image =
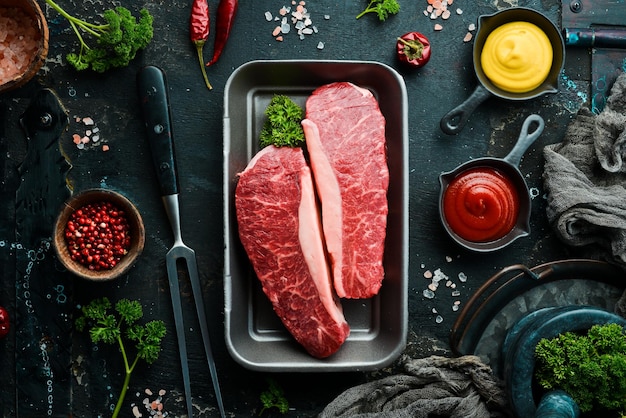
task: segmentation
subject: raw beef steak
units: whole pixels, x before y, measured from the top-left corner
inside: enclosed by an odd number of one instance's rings
[[[387,193],[389,181],[386,150],[385,121],[375,98],[370,91],[347,82],[338,82],[323,86],[315,90],[306,102],[306,118],[303,123],[312,168],[322,209],[322,222],[326,245],[332,264],[334,287],[339,297],[352,298],[367,298],[377,294],[384,276],[383,257],[386,233],[388,209]]]
[[[235,194],[236,212],[240,238],[265,292],[272,304],[275,311],[294,338],[313,356],[319,358],[328,357],[339,349],[349,334],[349,328],[338,300],[333,290],[329,267],[325,256],[320,221],[310,169],[307,165],[301,148],[296,148],[268,146],[259,152],[240,175]]]

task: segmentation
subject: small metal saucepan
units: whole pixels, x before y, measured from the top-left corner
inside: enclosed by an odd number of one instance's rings
[[[440,219],[447,233],[460,245],[470,250],[481,252],[488,252],[498,250],[508,245],[519,238],[529,235],[530,231],[531,196],[523,176],[518,167],[523,155],[529,147],[542,133],[544,126],[544,120],[538,115],[533,114],[525,119],[517,143],[505,158],[484,157],[468,161],[451,171],[442,173],[439,178],[440,184],[439,207]],[[476,169],[494,170],[512,184],[511,190],[517,195],[518,210],[515,225],[503,235],[491,240],[481,241],[473,241],[464,238],[455,232],[446,218],[445,209],[446,191],[454,180]],[[531,125],[537,125],[531,132]]]
[[[541,13],[532,9],[520,7],[514,7],[488,15],[478,17],[478,28],[473,47],[473,61],[475,73],[479,81],[479,84],[469,98],[445,115],[440,122],[440,126],[443,132],[451,135],[459,133],[463,128],[473,111],[484,101],[492,95],[502,99],[517,101],[532,99],[547,93],[556,93],[558,89],[558,78],[564,64],[565,46],[561,33],[552,21]],[[507,23],[522,21],[531,23],[540,28],[547,36],[551,44],[553,52],[553,63],[546,79],[538,86],[532,90],[521,93],[506,91],[493,84],[486,76],[481,65],[481,54],[488,36],[497,28]]]

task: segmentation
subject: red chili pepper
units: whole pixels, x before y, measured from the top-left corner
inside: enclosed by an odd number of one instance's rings
[[[233,25],[235,16],[238,8],[238,0],[220,0],[217,11],[216,35],[214,47],[214,53],[212,59],[205,66],[209,66],[217,62],[225,46]]]
[[[210,25],[210,19],[208,1],[206,0],[194,0],[192,5],[190,21],[190,34],[191,40],[196,47],[197,52],[204,80],[208,88],[213,89],[208,79],[204,66],[203,47],[209,37]]]
[[[417,67],[422,67],[429,61],[431,54],[431,46],[429,40],[422,34],[418,32],[409,32],[397,38],[396,49],[399,60],[412,66]]]
[[[9,333],[10,329],[10,318],[7,310],[4,308],[0,306],[0,339],[4,337]]]

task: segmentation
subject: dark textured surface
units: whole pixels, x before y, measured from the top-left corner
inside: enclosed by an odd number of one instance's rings
[[[51,35],[49,59],[37,78],[22,88],[0,97],[5,135],[0,129],[2,183],[0,184],[0,303],[12,312],[21,301],[15,299],[16,262],[21,258],[15,236],[15,193],[20,181],[16,169],[24,160],[28,146],[17,122],[41,84],[55,90],[70,114],[69,129],[61,136],[61,146],[73,166],[68,175],[76,191],[100,185],[123,193],[140,208],[146,225],[146,249],[133,271],[112,283],[89,283],[64,275],[51,283],[44,293],[56,299],[58,285],[74,288],[65,306],[75,308],[97,296],[140,298],[146,317],[166,320],[168,332],[160,359],[152,366],[141,365],[134,372],[122,415],[129,416],[134,402],[146,416],[142,402],[148,396],[153,401],[161,388],[168,392],[163,396],[164,409],[172,416],[184,415],[185,407],[165,268],[165,253],[173,242],[153,171],[136,95],[135,75],[146,64],[159,64],[167,72],[181,191],[182,230],[185,243],[196,250],[200,277],[205,291],[205,305],[228,416],[245,417],[259,414],[259,396],[272,376],[285,391],[291,410],[289,416],[313,416],[347,387],[385,375],[394,368],[365,373],[251,373],[228,356],[223,336],[222,106],[224,86],[233,69],[252,59],[351,59],[380,61],[396,68],[404,77],[409,92],[409,336],[405,354],[420,358],[431,354],[451,354],[447,336],[457,314],[452,308],[457,299],[462,305],[477,287],[503,267],[520,262],[530,266],[573,255],[556,240],[546,220],[541,175],[543,167],[541,151],[545,144],[560,142],[568,123],[581,106],[589,106],[590,57],[587,50],[569,51],[565,71],[560,75],[560,92],[528,101],[511,102],[491,97],[473,113],[462,133],[451,138],[440,131],[439,120],[473,91],[477,82],[472,68],[472,43],[463,42],[469,24],[482,15],[515,5],[541,10],[556,23],[560,22],[560,3],[555,0],[520,1],[455,0],[449,21],[432,21],[422,13],[428,2],[401,2],[402,12],[381,24],[372,14],[357,21],[354,18],[367,2],[353,1],[310,0],[307,5],[320,32],[301,40],[292,31],[281,44],[270,35],[276,24],[265,20],[265,11],[276,13],[283,3],[242,1],[231,38],[219,62],[207,69],[214,91],[206,91],[196,59],[195,50],[188,37],[189,0],[135,0],[122,2],[133,11],[145,6],[155,17],[155,39],[128,67],[105,74],[77,73],[64,63],[64,55],[77,44],[66,23],[52,10],[47,11]],[[535,199],[532,200],[531,235],[494,254],[475,254],[457,247],[445,233],[437,215],[438,175],[472,158],[505,156],[517,138],[523,120],[531,113],[541,114],[547,125],[539,140],[528,150],[519,166]],[[71,341],[71,379],[53,381],[53,395],[71,391],[71,412],[74,417],[109,416],[123,379],[119,349],[107,346],[92,347],[85,334],[75,333],[55,337]],[[197,416],[216,416],[216,405],[204,358],[189,283],[183,277],[181,287],[188,326],[188,348]],[[0,416],[16,417],[15,358],[42,367],[42,356],[23,356],[15,350],[16,332],[0,342],[0,366],[3,370]],[[394,56],[395,37],[411,30],[423,31],[432,40],[433,55],[429,63],[417,72],[400,66]],[[111,149],[104,153],[99,145],[88,144],[81,150],[72,142],[72,134],[84,135],[86,127],[73,117],[93,117],[101,138]],[[441,284],[432,300],[422,294],[431,281],[424,278],[425,272],[441,271],[456,285],[459,296],[452,296],[451,289]],[[61,3],[70,11],[82,16],[99,14],[112,4],[105,1],[67,1]],[[207,60],[212,50],[213,32],[204,50]],[[434,22],[445,26],[440,32],[433,31]],[[47,393],[45,384],[30,389]],[[59,416],[69,416],[59,404]],[[217,7],[211,0],[212,18]],[[143,390],[151,389],[156,395],[149,396]],[[318,42],[325,42],[324,49],[317,49]],[[464,11],[458,16],[454,11],[457,7]]]

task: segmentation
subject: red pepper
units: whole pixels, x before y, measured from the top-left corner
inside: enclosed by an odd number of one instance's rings
[[[415,67],[422,67],[429,61],[431,54],[431,46],[429,40],[422,34],[418,32],[409,32],[397,38],[396,48],[398,59],[403,62]]]
[[[192,5],[190,21],[190,34],[191,40],[196,47],[203,77],[208,88],[213,89],[208,79],[204,66],[203,51],[203,47],[209,37],[210,23],[208,0],[194,0]]]
[[[214,53],[212,59],[205,65],[209,66],[217,62],[225,46],[233,25],[235,16],[238,8],[238,0],[220,0],[217,11],[216,35],[214,47]]]
[[[10,327],[10,320],[8,312],[6,309],[0,306],[0,339],[4,337],[9,333]]]

